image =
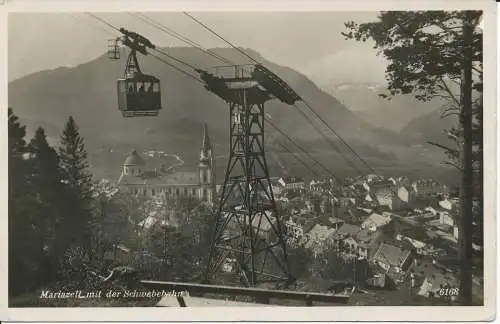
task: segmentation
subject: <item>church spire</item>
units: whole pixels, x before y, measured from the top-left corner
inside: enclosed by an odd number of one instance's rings
[[[208,152],[211,148],[210,140],[209,138],[208,131],[208,127],[206,122],[204,125],[203,134],[202,145],[202,149],[204,152]]]
[[[202,142],[202,146],[200,152],[200,162],[202,165],[206,165],[211,163],[212,155],[212,146],[211,146],[209,137],[208,132],[208,127],[206,123],[204,125]]]

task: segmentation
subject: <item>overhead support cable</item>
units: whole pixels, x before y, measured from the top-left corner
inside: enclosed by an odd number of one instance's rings
[[[235,49],[240,53],[251,60],[251,61],[255,63],[260,64],[260,63],[249,55],[239,48],[235,46],[230,42],[216,32],[211,28],[206,25],[190,14],[186,12],[182,12],[190,18],[215,35],[229,45]]]
[[[334,179],[340,183],[341,182],[339,178],[331,171],[315,158],[306,150],[298,144],[289,136],[277,127],[269,118],[265,118],[269,125],[279,133],[286,138],[296,147],[305,154],[313,161],[323,169],[327,174],[331,175]]]
[[[308,102],[303,99],[302,100],[302,101],[305,105],[322,123],[348,148],[364,165],[367,169],[375,174],[378,173],[366,162],[367,161],[363,158],[344,140],[341,135],[332,128],[313,108]]]
[[[363,164],[369,170],[374,173],[377,173],[336,131],[316,112],[308,102],[301,98],[301,99],[309,110],[336,136]],[[212,33],[220,39],[256,64],[262,64],[256,60],[239,48],[223,37],[219,34],[212,28],[211,28],[192,15],[186,12],[183,13],[204,28]],[[294,106],[311,124],[315,129],[319,133],[330,143],[332,147],[337,147],[317,128],[310,118],[305,114],[295,105]],[[359,172],[359,169],[356,168],[352,162],[348,162],[349,165],[354,168]],[[340,154],[341,154],[347,162],[347,158],[340,152],[338,148],[334,149]]]
[[[213,57],[223,63],[231,65],[234,65],[234,63],[211,50],[203,48],[203,46],[196,42],[179,33],[154,19],[144,14],[136,13],[130,13],[130,14],[153,26],[167,34],[187,44],[192,46],[197,49]]]
[[[86,12],[84,13],[90,16],[104,24],[113,29],[121,33],[120,29],[114,26],[103,19],[99,17],[94,14],[89,12]]]
[[[150,54],[150,55],[161,62],[168,65],[172,68],[185,75],[202,84],[204,84],[205,83],[196,76],[172,64],[160,57],[151,53]]]
[[[274,140],[274,144],[275,143],[283,149],[293,157],[307,169],[315,176],[317,177],[321,176],[318,173],[296,154],[294,153],[289,149],[282,143],[276,140]]]

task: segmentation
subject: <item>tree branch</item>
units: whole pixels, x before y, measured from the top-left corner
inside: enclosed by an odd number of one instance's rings
[[[461,114],[458,112],[446,112],[442,114],[441,117],[442,118],[446,118],[453,115],[459,116]]]
[[[462,172],[464,171],[463,168],[462,168],[455,164],[449,161],[443,161],[442,164],[449,165],[453,167]]]
[[[453,149],[441,144],[430,141],[427,141],[428,144],[438,147],[448,152],[455,152],[456,150],[457,149]]]
[[[444,88],[443,90],[444,90],[449,94],[451,98],[459,108],[461,106],[460,103],[460,102],[455,96],[444,80],[442,76],[441,76],[439,80]]]

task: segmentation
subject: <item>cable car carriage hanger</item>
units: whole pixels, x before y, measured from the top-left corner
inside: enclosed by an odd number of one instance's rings
[[[111,40],[108,51],[108,58],[115,60],[120,59],[120,43],[130,48],[130,52],[127,59],[125,70],[123,77],[117,80],[118,102],[118,107],[124,117],[157,116],[161,108],[161,99],[160,80],[154,76],[145,74],[141,71],[137,57],[137,52],[147,56],[147,48],[155,49],[155,46],[146,38],[134,32],[129,31],[120,27],[120,31],[124,36]]]

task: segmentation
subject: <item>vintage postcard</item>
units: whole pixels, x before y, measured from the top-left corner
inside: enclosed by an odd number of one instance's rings
[[[4,216],[2,284],[4,290],[1,320],[256,321],[458,321],[490,320],[495,317],[496,291],[496,32],[496,9],[493,1],[364,1],[13,1],[0,5],[1,74],[4,127],[2,163],[5,181],[1,191]]]

